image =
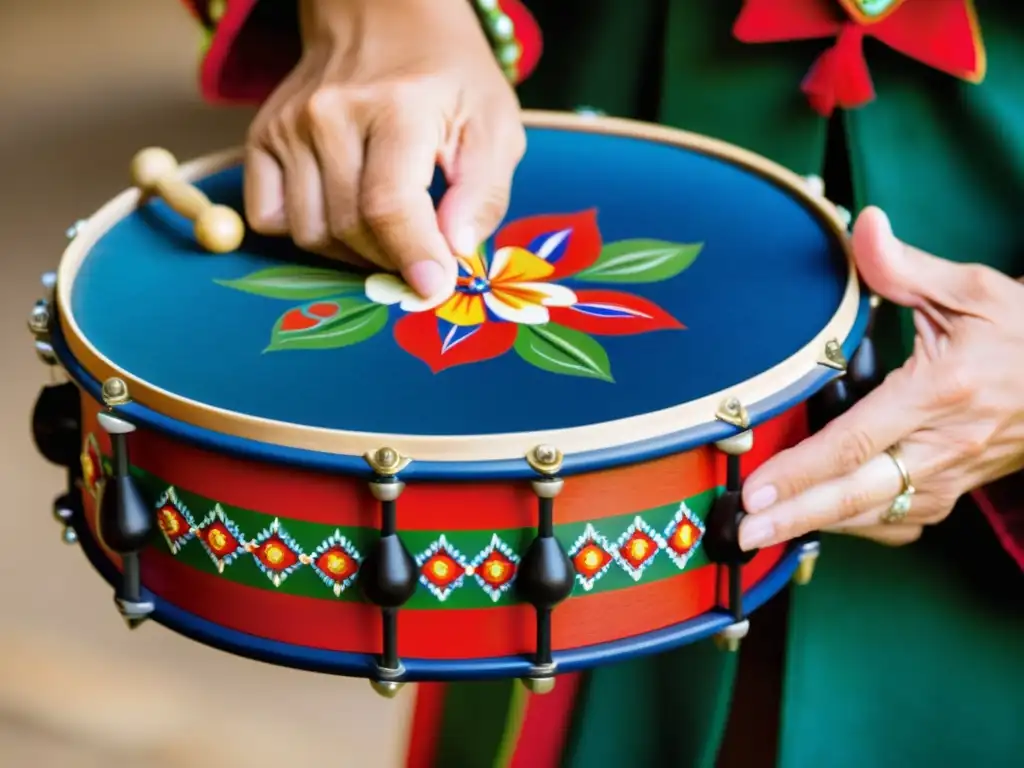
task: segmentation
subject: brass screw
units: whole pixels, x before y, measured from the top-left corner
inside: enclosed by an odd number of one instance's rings
[[[554,446],[544,444],[537,446],[527,454],[527,460],[531,467],[540,474],[549,475],[554,475],[560,470],[563,462],[563,453]]]
[[[391,477],[396,475],[412,461],[392,447],[382,447],[364,455],[364,458],[376,474],[385,477]]]
[[[116,377],[112,377],[103,382],[101,395],[103,400],[107,407],[113,407],[128,403],[130,400],[127,384],[120,378]]]

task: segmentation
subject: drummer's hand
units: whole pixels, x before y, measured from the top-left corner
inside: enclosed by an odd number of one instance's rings
[[[305,50],[301,62],[266,103],[254,121],[247,141],[245,207],[251,227],[262,234],[289,235],[303,249],[355,263],[398,270],[423,297],[451,295],[457,272],[453,253],[470,253],[497,228],[506,210],[512,176],[526,146],[516,95],[497,64],[471,4],[465,0],[301,0],[301,18]],[[427,190],[437,163],[451,186],[436,213]]]
[[[1024,285],[984,266],[954,264],[898,242],[883,212],[867,208],[854,226],[853,245],[858,268],[869,285],[882,297],[900,305],[914,308],[917,332],[914,353],[904,366],[890,374],[880,387],[817,434],[766,462],[749,476],[742,493],[749,516],[741,523],[740,544],[747,550],[786,541],[820,528],[858,535],[893,544],[908,543],[920,537],[922,526],[943,521],[961,494],[1024,468]],[[894,460],[883,451],[897,445],[915,490],[910,511],[901,522],[883,524],[881,519],[902,489],[902,479]]]

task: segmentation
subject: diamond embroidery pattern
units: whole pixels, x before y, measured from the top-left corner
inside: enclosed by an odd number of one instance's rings
[[[466,575],[472,575],[471,567],[464,557],[458,550],[451,546],[443,534],[423,552],[416,556],[416,563],[420,570],[419,581],[440,601],[445,601],[453,591],[463,585]]]
[[[577,571],[577,579],[585,591],[590,591],[609,569],[614,560],[611,552],[612,548],[607,539],[596,530],[593,525],[588,523],[583,533],[576,540],[568,553]]]
[[[228,518],[218,503],[214,508],[201,522],[196,533],[205,550],[220,573],[246,551],[243,541],[244,537],[235,523]]]
[[[300,555],[300,561],[311,566],[314,571],[336,596],[340,596],[355,581],[363,558],[358,550],[340,531],[336,530],[331,536],[319,545],[310,556]]]
[[[615,544],[613,555],[616,563],[635,581],[640,581],[644,571],[655,559],[659,551],[667,545],[664,538],[650,527],[641,517],[637,516]]]
[[[154,506],[159,529],[171,553],[176,556],[193,540],[198,540],[220,574],[243,553],[249,553],[275,589],[301,567],[308,566],[335,596],[340,596],[355,584],[364,558],[353,542],[337,529],[307,555],[277,517],[252,540],[248,539],[218,504],[198,523],[173,486],[168,486]],[[568,551],[576,573],[576,580],[585,592],[591,591],[614,563],[637,583],[663,550],[679,570],[685,569],[702,542],[705,526],[684,501],[680,503],[668,525],[660,533],[638,514],[613,542],[590,522]],[[518,574],[520,555],[494,532],[489,543],[470,560],[442,534],[414,559],[419,570],[419,581],[437,600],[444,602],[468,580],[474,581],[495,604],[511,590]]]
[[[170,486],[156,503],[155,506],[158,526],[172,554],[177,554],[183,546],[196,537],[197,529],[195,521],[189,510],[178,498],[174,488]]]
[[[252,554],[257,565],[276,587],[280,586],[288,577],[303,564],[304,555],[301,548],[282,526],[276,517],[271,524],[257,535],[256,539],[244,548]]]
[[[470,571],[480,586],[495,603],[512,587],[517,571],[520,558],[494,533],[488,547],[481,551],[471,563]]]
[[[692,512],[685,503],[681,502],[679,508],[672,520],[666,528],[664,534],[666,554],[671,558],[678,568],[683,569],[699,546],[705,530],[704,525]]]

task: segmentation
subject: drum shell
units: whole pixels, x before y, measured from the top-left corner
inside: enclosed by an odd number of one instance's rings
[[[175,555],[167,535],[167,521],[158,515],[159,530],[142,557],[142,584],[157,599],[235,638],[218,643],[247,654],[245,637],[319,655],[318,668],[332,667],[322,654],[378,654],[381,634],[379,610],[364,601],[351,578],[340,592],[316,573],[310,562],[301,562],[276,582],[271,569],[259,567],[258,551],[243,551],[219,566],[200,540],[202,521],[220,509],[242,545],[276,531],[301,554],[314,559],[319,545],[335,533],[364,553],[380,524],[379,505],[371,495],[366,478],[334,475],[221,454],[142,428],[130,435],[131,466],[156,507],[167,491],[188,509],[191,530]],[[725,456],[712,446],[704,446],[678,455],[570,477],[555,504],[555,534],[571,553],[583,537],[594,534],[612,559],[593,583],[578,577],[572,596],[554,612],[553,648],[556,652],[625,641],[700,617],[720,605],[725,571],[707,562],[698,542],[681,569],[662,546],[643,573],[626,576],[615,556],[628,530],[640,524],[664,546],[668,521],[683,502],[699,523],[725,481]],[[410,552],[421,560],[440,544],[470,563],[496,540],[514,557],[524,552],[536,524],[537,501],[528,481],[472,482],[409,482],[398,501],[398,529]],[[403,659],[474,662],[530,654],[536,638],[533,608],[515,598],[514,583],[492,599],[482,588],[472,571],[448,594],[422,579],[416,594],[400,613],[399,649]],[[83,482],[84,524],[99,553],[119,568],[118,555],[102,547],[97,534],[98,478],[88,465],[109,460],[110,443],[97,421],[100,404],[83,393],[83,456],[87,456]],[[806,435],[805,409],[801,405],[755,429],[755,447],[744,459],[743,474]],[[744,587],[749,589],[767,575],[785,555],[782,546],[762,551],[744,568]]]

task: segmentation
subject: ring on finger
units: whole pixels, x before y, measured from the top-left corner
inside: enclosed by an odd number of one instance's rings
[[[911,510],[914,495],[916,491],[898,445],[895,445],[884,451],[892,460],[901,476],[902,488],[900,492],[893,500],[887,509],[882,514],[880,518],[882,523],[891,524],[902,522]]]

